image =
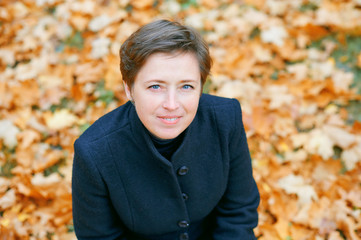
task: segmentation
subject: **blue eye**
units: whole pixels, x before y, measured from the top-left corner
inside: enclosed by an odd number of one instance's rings
[[[160,89],[160,86],[158,85],[153,85],[148,88],[150,88],[155,90]]]
[[[184,84],[183,89],[193,89],[193,86],[189,85],[185,85]]]

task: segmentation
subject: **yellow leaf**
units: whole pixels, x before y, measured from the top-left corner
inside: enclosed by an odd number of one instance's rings
[[[31,216],[28,214],[27,214],[22,213],[18,215],[18,219],[20,222],[24,222],[26,220]]]
[[[277,222],[275,224],[275,229],[277,230],[278,234],[281,239],[286,239],[289,234],[289,221],[283,218],[278,218]]]
[[[134,0],[136,1],[131,1],[131,3],[135,8],[140,9],[149,8],[153,5],[154,1],[155,0]]]
[[[5,218],[1,218],[3,219],[0,219],[0,223],[4,228],[5,226],[5,228],[9,226],[10,222],[10,220]]]
[[[60,130],[64,128],[70,127],[77,121],[77,117],[73,114],[67,109],[63,109],[58,111],[57,111],[53,114],[46,116],[45,117],[46,124],[49,129],[54,130]]]
[[[358,54],[357,61],[357,65],[360,69],[361,67],[361,52],[360,54]]]

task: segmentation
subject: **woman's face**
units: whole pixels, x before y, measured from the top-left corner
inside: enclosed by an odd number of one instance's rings
[[[125,85],[125,90],[128,98],[134,101],[136,111],[143,125],[155,136],[162,139],[171,139],[176,137],[188,127],[195,117],[198,107],[199,100],[201,92],[201,83],[199,65],[196,56],[192,53],[178,53],[174,54],[158,53],[153,53],[147,60],[136,76],[132,89],[130,90],[129,86]]]

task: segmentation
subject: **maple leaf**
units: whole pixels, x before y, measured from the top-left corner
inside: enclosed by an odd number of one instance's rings
[[[319,129],[315,129],[310,132],[310,133],[308,141],[304,146],[305,150],[313,154],[318,154],[323,157],[322,158],[326,160],[333,156],[334,153],[333,148],[334,143],[326,133]]]
[[[287,30],[282,26],[272,26],[267,29],[261,31],[261,38],[263,42],[268,43],[272,43],[278,46],[279,47],[283,46],[285,38],[289,37],[288,36]]]
[[[11,149],[12,148],[16,146],[18,142],[17,141],[17,136],[20,131],[13,123],[12,121],[5,119],[4,120],[0,120],[0,140],[1,138],[4,142],[5,146],[6,146]]]
[[[71,10],[77,12],[79,12],[87,14],[93,14],[95,11],[96,6],[96,2],[90,0],[86,0],[84,1],[77,1],[71,2],[70,7]]]
[[[348,91],[352,83],[354,78],[354,74],[351,72],[347,72],[340,70],[335,70],[332,75],[332,79],[335,89],[336,92]]]
[[[95,59],[98,59],[108,54],[109,52],[109,46],[111,42],[109,38],[98,38],[92,41],[92,46],[91,57]]]
[[[54,173],[46,177],[41,173],[38,173],[34,175],[31,180],[32,185],[36,186],[49,187],[55,184],[60,182],[61,180],[60,176],[58,174]]]
[[[0,199],[0,209],[3,210],[4,210],[14,205],[16,201],[15,189],[9,189]]]
[[[77,120],[77,117],[73,114],[67,109],[64,109],[57,111],[53,114],[49,114],[45,119],[47,127],[52,130],[59,130],[68,127],[72,126]]]
[[[349,170],[353,170],[360,161],[361,164],[361,144],[360,137],[357,145],[356,145],[352,148],[344,150],[341,154],[341,158],[345,164],[346,169]]]
[[[266,2],[266,6],[269,8],[271,16],[272,15],[284,15],[288,8],[289,7],[287,2],[286,1],[268,0]]]
[[[333,141],[335,145],[339,146],[344,149],[347,148],[356,141],[356,137],[355,135],[350,133],[344,129],[339,127],[328,125],[324,125],[322,128],[323,132],[327,134],[332,141]]]
[[[205,17],[204,14],[197,13],[199,14],[194,14],[189,16],[185,19],[185,23],[188,25],[193,27],[197,29],[202,29],[204,27],[204,23],[203,22]]]
[[[291,174],[278,180],[278,183],[279,187],[280,187],[286,191],[286,193],[290,194],[294,193],[298,196],[299,202],[301,205],[310,203],[313,200],[318,200],[318,197],[312,185],[306,184],[305,180],[300,176],[297,176],[293,174]]]
[[[0,58],[2,62],[6,64],[11,66],[14,65],[15,61],[15,55],[14,51],[12,51],[8,49],[0,49]]]
[[[112,22],[112,18],[107,15],[103,14],[103,15],[98,16],[92,19],[89,23],[88,27],[91,31],[96,32],[104,28]]]
[[[0,177],[0,192],[6,192],[10,186],[11,181],[9,179],[2,177]]]
[[[287,86],[282,85],[282,86],[273,85],[269,85],[265,90],[265,94],[266,98],[270,99],[269,109],[275,109],[279,108],[283,105],[285,105],[292,104],[294,97],[292,94],[288,93],[288,89]]]
[[[168,1],[164,1],[160,7],[160,10],[165,13],[167,14],[174,15],[180,12],[181,10],[181,4],[174,0],[170,0]]]
[[[153,0],[140,0],[132,2],[132,5],[136,8],[140,9],[149,8],[152,6],[153,2]]]

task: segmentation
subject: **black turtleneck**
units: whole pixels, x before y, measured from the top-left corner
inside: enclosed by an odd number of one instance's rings
[[[183,132],[175,138],[171,139],[162,139],[158,138],[152,134],[150,133],[151,138],[154,145],[160,154],[166,158],[166,159],[170,160],[173,154],[178,148],[182,142],[182,139],[183,141],[185,131]]]

